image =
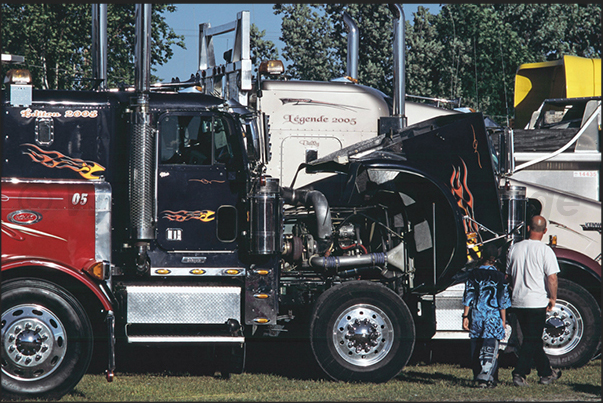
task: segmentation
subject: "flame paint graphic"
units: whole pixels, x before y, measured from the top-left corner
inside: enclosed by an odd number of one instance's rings
[[[338,109],[353,111],[360,109],[365,110],[368,108],[363,108],[361,107],[348,105],[329,103],[328,102],[316,101],[312,99],[306,98],[279,98],[283,105],[287,104],[300,105],[313,106],[330,107]]]
[[[182,222],[192,220],[199,220],[205,222],[209,222],[215,220],[215,212],[210,210],[196,211],[187,211],[183,210],[177,211],[166,210],[162,212],[165,218],[172,221]]]
[[[30,228],[20,225],[5,222],[1,220],[1,231],[10,237],[16,240],[21,241],[26,240],[22,234],[29,235],[37,237],[48,237],[53,238],[67,242],[67,240],[63,238],[47,233]]]
[[[67,168],[77,172],[84,178],[92,180],[100,179],[99,174],[105,171],[104,167],[92,161],[85,161],[81,159],[70,158],[56,151],[45,151],[32,144],[23,144],[23,146],[29,147],[22,153],[29,156],[33,161],[41,164],[49,168],[56,168],[60,169]]]
[[[477,155],[477,160],[480,168],[482,168],[481,162],[481,158],[478,149],[478,143],[473,125],[471,125],[471,126],[473,133],[473,143],[472,143],[474,151]]]
[[[461,157],[462,167],[453,167],[453,172],[450,180],[451,188],[454,197],[457,202],[457,205],[466,213],[464,214],[473,220],[475,219],[473,210],[474,204],[474,198],[468,187],[467,182],[468,173],[466,165],[463,159]],[[464,224],[465,232],[467,235],[478,232],[478,227],[476,223],[468,219],[464,219]]]
[[[220,180],[210,180],[206,179],[202,178],[204,179],[191,179],[188,181],[193,181],[200,182],[203,184],[210,184],[215,182],[216,183],[223,183],[226,181]]]

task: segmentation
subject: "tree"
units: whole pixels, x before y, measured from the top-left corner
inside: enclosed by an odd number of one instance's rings
[[[526,48],[531,59],[523,63],[558,59],[565,55],[574,55],[589,58],[601,58],[601,4],[495,4],[495,8],[501,15],[505,23],[511,25],[513,30],[518,33],[519,45]]]
[[[412,95],[418,95],[428,97],[439,97],[438,84],[442,77],[441,72],[437,69],[432,68],[434,61],[442,58],[444,46],[438,39],[438,34],[434,24],[436,17],[428,12],[424,7],[419,6],[417,12],[413,14],[413,23],[406,21],[406,93]]]
[[[281,39],[285,44],[282,53],[285,60],[292,61],[288,67],[288,75],[297,79],[324,81],[331,79],[340,71],[341,61],[335,57],[335,50],[331,35],[333,30],[331,19],[322,12],[322,6],[317,5],[299,4],[286,5],[282,4],[275,4],[273,8],[276,15],[282,14]]]
[[[92,75],[91,46],[91,4],[2,4],[2,52],[24,56],[25,60],[24,68],[28,68],[32,73],[35,86],[39,88],[70,89],[90,88]],[[112,86],[123,83],[132,84],[134,79],[135,18],[134,13],[135,4],[109,4],[107,16],[108,60],[108,85]],[[152,4],[152,46],[151,65],[162,65],[173,56],[172,47],[177,46],[185,48],[183,37],[175,34],[172,28],[167,25],[163,13],[176,11],[176,7],[172,5]],[[8,69],[3,65],[3,74]],[[156,77],[152,76],[152,81],[157,81]]]
[[[468,106],[492,116],[509,117],[513,115],[513,93],[515,74],[520,64],[558,59],[565,55],[574,55],[591,58],[601,58],[601,6],[597,4],[446,4],[436,16],[421,7],[411,16],[406,15],[406,94],[449,99],[460,99],[463,106]],[[292,62],[290,69],[294,78],[316,80],[327,80],[344,74],[347,52],[345,28],[341,15],[346,10],[357,23],[360,31],[359,82],[374,87],[391,96],[392,91],[392,12],[383,4],[354,4],[301,5],[274,5],[275,14],[283,14],[282,39],[285,43],[284,57]]]
[[[349,4],[336,4],[314,5],[301,4],[289,5],[277,4],[273,7],[276,15],[283,14],[282,33],[281,39],[285,44],[283,55],[285,59],[291,61],[288,71],[291,76],[298,79],[326,81],[344,75],[346,70],[347,50],[347,27],[343,21],[342,14],[346,10],[356,22],[359,28],[360,44],[358,67],[358,78],[360,83],[384,90],[391,95],[391,83],[393,75],[391,50],[392,46],[392,15],[386,4]]]
[[[374,3],[370,4],[327,4],[324,8],[325,12],[333,22],[333,29],[332,36],[336,51],[335,53],[342,62],[337,65],[341,68],[336,74],[340,76],[344,74],[346,69],[345,62],[347,58],[347,28],[343,20],[343,12],[346,11],[358,25],[360,46],[358,59],[358,80],[362,84],[380,89],[390,96],[392,92],[393,72],[393,57],[392,53],[393,33],[393,15],[386,4]]]
[[[438,92],[441,96],[453,99],[461,98],[463,105],[495,115],[506,115],[511,97],[517,60],[524,57],[521,48],[515,47],[518,42],[517,34],[510,24],[505,24],[501,16],[492,5],[464,4],[451,4],[443,7],[434,22],[438,33],[438,40],[444,46],[440,57],[432,67],[442,73],[438,85]]]
[[[251,59],[254,66],[254,72],[257,72],[260,61],[278,59],[278,50],[273,42],[262,38],[267,34],[265,30],[260,31],[255,24],[251,24],[250,31],[250,37]]]
[[[600,22],[601,6],[597,4],[450,4],[444,6],[433,22],[438,34],[438,40],[444,47],[440,57],[431,68],[442,72],[437,90],[443,97],[456,98],[461,97],[465,105],[495,116],[509,117],[513,115],[513,93],[515,74],[520,64],[560,59],[564,55],[574,55],[593,58],[601,58],[601,27]]]

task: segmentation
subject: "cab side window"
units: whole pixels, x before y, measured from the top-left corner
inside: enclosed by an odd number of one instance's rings
[[[229,132],[229,127],[220,116],[174,115],[170,114],[162,118],[159,123],[160,151],[160,163],[165,164],[208,165],[215,163],[227,163],[232,157],[232,149],[228,142]]]
[[[232,149],[228,141],[230,134],[228,131],[229,127],[221,118],[214,118],[214,151],[215,161],[219,163],[227,163],[232,159],[233,155]]]

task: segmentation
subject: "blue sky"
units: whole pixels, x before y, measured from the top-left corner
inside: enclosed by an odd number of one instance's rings
[[[213,27],[235,20],[237,12],[246,10],[250,11],[251,23],[255,24],[260,30],[266,30],[265,39],[274,42],[280,52],[283,45],[279,39],[281,24],[281,17],[273,14],[272,3],[211,4],[207,3],[197,4],[188,3],[186,4],[176,4],[177,12],[166,14],[166,21],[178,35],[184,35],[187,49],[183,50],[179,47],[175,47],[172,59],[162,66],[156,66],[157,70],[154,74],[164,81],[169,82],[172,77],[178,77],[182,80],[188,79],[192,73],[196,73],[198,60],[198,25],[208,21]],[[223,53],[231,46],[234,36],[234,32],[213,38],[217,63]],[[411,19],[413,13],[421,5],[428,9],[433,14],[437,14],[441,8],[440,4],[404,4],[403,9],[407,20]]]

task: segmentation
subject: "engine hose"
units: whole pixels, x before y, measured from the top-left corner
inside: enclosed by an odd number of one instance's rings
[[[366,266],[371,267],[382,266],[387,263],[387,255],[384,253],[372,253],[358,256],[327,256],[329,257],[314,256],[309,259],[309,262],[312,266],[325,269],[336,269],[350,267],[359,267]]]
[[[316,215],[318,246],[322,254],[330,245],[330,240],[333,228],[332,227],[331,215],[329,205],[325,196],[321,192],[314,190],[294,189],[282,187],[281,190],[281,195],[286,203],[293,205],[303,205],[308,208],[313,207],[315,211]]]
[[[376,269],[373,267],[362,267],[360,268],[355,268],[343,271],[337,273],[337,275],[343,278],[345,278],[355,276],[359,276],[366,272],[374,271]]]

